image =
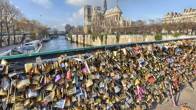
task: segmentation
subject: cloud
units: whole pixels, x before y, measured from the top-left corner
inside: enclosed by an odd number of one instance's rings
[[[77,6],[82,6],[84,4],[85,0],[65,0],[66,3]]]
[[[89,5],[96,6],[101,6],[102,8],[103,4],[103,0],[65,0],[65,3],[71,5],[79,7],[82,7],[87,4]],[[107,0],[108,8],[110,8],[114,6],[115,4],[116,6],[116,4],[115,0]]]
[[[86,4],[93,5],[100,5],[98,6],[102,5],[102,1],[104,0],[65,0],[66,3],[71,5],[78,6],[82,6]]]
[[[32,2],[45,8],[50,8],[52,4],[51,0],[31,0]]]
[[[64,24],[63,21],[58,22],[60,21],[54,22],[48,26],[54,28],[55,28],[61,31],[65,30],[65,25],[68,24],[75,25],[73,26],[83,25],[84,10],[83,8],[84,7],[80,8],[69,17],[65,19]]]
[[[84,8],[83,7],[81,8],[77,11],[72,14],[72,15],[68,20],[70,24],[76,25],[80,24],[78,25],[82,25],[83,21],[84,13]]]
[[[84,14],[84,8],[80,8],[76,13],[73,13],[73,18],[78,18],[82,16],[83,18]]]

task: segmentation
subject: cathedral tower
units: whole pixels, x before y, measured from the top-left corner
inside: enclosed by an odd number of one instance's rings
[[[104,4],[103,9],[104,7],[104,12],[106,12],[107,8],[107,0],[104,0]]]

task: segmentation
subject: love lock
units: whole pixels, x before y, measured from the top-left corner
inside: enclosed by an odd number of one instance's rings
[[[0,96],[4,96],[2,97],[7,96],[7,92],[2,89],[0,89]]]
[[[22,89],[30,85],[30,80],[28,79],[23,79],[25,80],[18,81],[18,82],[16,86],[17,89]]]
[[[50,92],[50,94],[44,97],[42,103],[47,104],[48,104],[48,103],[53,101],[55,96],[55,91],[51,91],[53,92]]]
[[[65,105],[65,99],[62,99],[54,103],[53,107],[61,109],[64,109]]]
[[[31,73],[33,69],[33,63],[29,63],[25,64],[25,73]]]
[[[3,72],[4,68],[4,66],[0,64],[0,72]]]
[[[38,96],[38,92],[36,91],[34,91],[30,89],[27,90],[27,95],[26,93],[27,98],[34,98]]]
[[[6,91],[10,88],[11,84],[11,82],[9,78],[5,76],[1,79],[1,85],[0,85],[2,89]]]
[[[114,89],[115,93],[119,93],[121,90],[121,88],[117,86],[115,86]]]

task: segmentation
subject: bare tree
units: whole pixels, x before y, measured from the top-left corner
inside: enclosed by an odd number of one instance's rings
[[[2,40],[3,36],[3,11],[4,13],[3,5],[3,1],[0,1],[0,47],[2,47],[2,46],[3,38]]]
[[[8,45],[10,45],[10,42],[11,32],[14,32],[15,30],[16,29],[12,27],[15,27],[16,23],[15,21],[18,17],[22,15],[18,9],[14,6],[9,3],[9,1],[5,0],[6,1],[2,0],[1,3],[1,7],[0,5],[1,9],[1,33],[3,30],[3,26],[5,26],[6,34],[7,32],[7,38],[8,36],[7,41]]]

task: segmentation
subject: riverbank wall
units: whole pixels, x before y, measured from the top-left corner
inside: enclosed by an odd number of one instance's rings
[[[86,35],[73,35],[69,36],[68,40],[71,40],[69,41],[77,43],[79,44],[95,46],[106,45],[123,44],[134,42],[140,42],[155,41],[157,40],[156,35],[104,35],[100,36]],[[182,35],[178,36],[178,37],[171,35],[161,35],[161,39],[158,40],[166,40],[178,38],[183,38],[190,37],[192,36]]]
[[[72,35],[71,38],[67,39],[73,42],[75,42],[79,44],[88,45],[94,46],[107,45],[120,44],[124,44],[132,42],[139,42],[150,41],[154,41],[155,39],[155,37],[151,35],[145,35],[147,36],[139,35],[118,35],[120,36],[114,35],[109,35],[97,36],[95,37],[91,35]]]
[[[8,36],[0,36],[1,37],[3,38],[1,40],[3,41],[0,41],[1,45],[0,43],[0,49],[2,47],[6,47],[7,46],[19,44],[25,39],[29,39],[32,37],[29,35],[14,35],[16,36],[10,35],[10,39],[9,40]],[[8,45],[8,42],[10,42],[10,45]]]

